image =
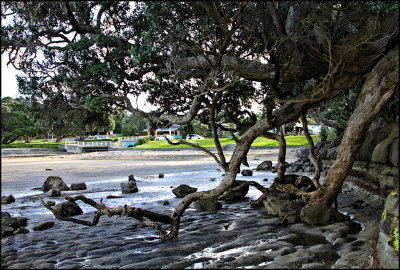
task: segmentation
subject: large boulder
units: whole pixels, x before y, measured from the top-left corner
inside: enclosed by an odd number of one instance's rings
[[[245,181],[236,180],[231,187],[226,190],[218,199],[228,201],[236,201],[241,200],[246,196],[249,189],[249,184]]]
[[[375,129],[368,131],[367,135],[365,137],[363,142],[360,147],[359,151],[356,157],[356,160],[365,161],[371,161],[372,156],[375,148],[378,144],[390,136],[390,135],[394,133],[398,134],[398,124],[390,124],[383,127]]]
[[[397,134],[393,134],[379,143],[374,149],[372,153],[371,160],[373,162],[381,163],[386,164],[397,167],[399,167],[399,135]]]
[[[263,170],[261,171],[266,171],[271,170],[272,166],[272,161],[268,160],[266,161],[264,161],[257,166],[256,170],[258,171]]]
[[[191,186],[184,184],[182,184],[172,190],[173,193],[176,197],[181,198],[182,198],[191,193],[193,193],[197,191],[197,188],[189,187]]]
[[[62,191],[69,190],[69,188],[61,178],[62,177],[56,176],[49,176],[44,183],[42,187],[42,190],[45,192],[49,191],[51,189],[58,189]]]
[[[59,216],[66,217],[72,216],[79,215],[83,213],[82,209],[74,202],[70,201],[66,201],[62,203],[57,205],[54,207],[55,211],[55,214]]]
[[[298,199],[293,195],[285,192],[281,192],[274,190],[269,190],[263,194],[263,198],[262,202],[267,210],[267,213],[270,215],[278,216],[285,219],[289,223],[296,223],[299,219],[299,214],[301,210],[305,205],[305,203]]]
[[[217,200],[198,200],[193,203],[195,209],[201,211],[208,211],[217,210],[222,208],[222,204],[221,203],[216,201]]]

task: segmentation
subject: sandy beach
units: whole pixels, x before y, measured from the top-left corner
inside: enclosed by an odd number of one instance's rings
[[[80,154],[60,153],[45,151],[25,154],[13,155],[13,152],[2,153],[1,174],[2,195],[6,195],[22,187],[40,187],[48,176],[54,175],[59,176],[69,184],[94,181],[110,178],[115,178],[128,177],[129,175],[140,176],[147,176],[162,173],[167,173],[197,171],[220,168],[214,159],[205,153],[195,149],[190,149],[186,150],[133,150],[100,152],[84,153]],[[256,149],[249,152],[248,157],[248,162],[270,160],[277,163],[278,149]],[[297,148],[288,148],[286,162],[291,162],[297,159],[294,154]],[[232,150],[226,153],[227,161],[232,156]]]

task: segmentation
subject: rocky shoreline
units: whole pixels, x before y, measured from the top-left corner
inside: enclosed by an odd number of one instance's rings
[[[265,208],[251,208],[249,198],[235,203],[223,203],[222,209],[213,211],[198,211],[189,208],[182,219],[181,229],[178,239],[170,241],[160,241],[153,229],[141,227],[137,221],[123,217],[102,218],[97,226],[89,227],[56,220],[52,216],[40,215],[29,217],[29,223],[33,224],[45,221],[55,221],[55,226],[45,231],[32,231],[28,234],[20,234],[2,239],[2,268],[16,269],[21,268],[34,268],[38,269],[49,268],[167,268],[238,268],[242,267],[261,268],[364,268],[370,265],[372,248],[371,244],[379,231],[379,221],[384,204],[369,203],[351,193],[351,187],[346,187],[338,199],[339,211],[350,216],[352,221],[340,222],[323,226],[310,226],[304,223],[282,224],[280,218],[267,215]],[[165,207],[160,200],[158,212],[172,209],[180,199],[175,198]],[[81,215],[89,221],[91,212]]]
[[[123,217],[102,218],[97,226],[90,227],[57,220],[50,214],[40,214],[29,216],[27,229],[31,232],[2,238],[1,255],[1,268],[18,269],[22,268],[47,269],[80,268],[121,268],[125,269],[162,268],[281,268],[326,269],[371,268],[373,245],[379,232],[379,224],[385,202],[355,192],[351,183],[344,182],[342,193],[338,196],[338,211],[351,217],[351,221],[345,221],[323,226],[310,226],[302,222],[292,224],[282,223],[279,217],[268,215],[265,207],[251,208],[249,197],[234,203],[222,202],[222,209],[210,211],[197,211],[191,206],[185,213],[182,219],[180,232],[177,239],[169,241],[159,241],[157,234],[152,228],[142,228],[136,220]],[[171,211],[181,199],[171,197],[168,204],[164,204],[165,200],[160,200],[151,210],[159,212]],[[56,224],[45,231],[32,231],[33,225],[52,220]],[[38,202],[37,196],[27,196],[18,199],[43,207]],[[88,220],[92,219],[93,212],[87,212],[78,217]],[[145,202],[139,206],[146,208]],[[303,171],[303,175],[311,174]]]

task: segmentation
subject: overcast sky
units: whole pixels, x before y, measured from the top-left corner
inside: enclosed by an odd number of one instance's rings
[[[11,65],[7,66],[6,64],[8,59],[8,55],[2,55],[1,58],[1,98],[8,96],[15,98],[21,95],[18,92],[16,76],[17,72],[16,71]]]

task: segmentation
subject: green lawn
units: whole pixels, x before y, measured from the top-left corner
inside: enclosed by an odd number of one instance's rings
[[[137,146],[134,148],[186,148],[192,148],[191,146],[187,145],[170,145],[166,140],[162,140],[160,141],[151,141],[146,144]],[[212,139],[191,139],[193,140],[188,140],[189,142],[194,143],[198,143],[200,146],[205,147],[215,147],[214,140]],[[234,143],[234,139],[222,138],[220,140],[221,145],[225,145],[229,144]],[[173,140],[173,142],[176,142],[180,140],[178,140]]]
[[[136,149],[143,148],[147,149],[152,148],[191,148],[191,146],[185,145],[171,145],[165,140],[161,141],[150,141],[149,143],[135,147]],[[297,136],[285,136],[287,146],[301,146],[308,145],[307,139],[302,135]],[[276,140],[266,139],[268,138],[259,137],[253,142],[252,146],[279,146],[279,144]],[[189,140],[189,142],[196,143],[203,147],[215,147],[214,140],[212,139],[200,139],[196,140]],[[220,141],[222,146],[229,144],[234,143],[233,139],[221,138]],[[312,135],[314,143],[318,142],[320,139],[320,135]],[[175,142],[178,140],[174,140]]]
[[[9,148],[48,148],[61,149],[56,145],[63,145],[65,142],[54,143],[56,142],[46,142],[42,140],[34,140],[30,143],[25,143],[22,141],[17,141],[11,144],[2,144],[1,147],[2,149]],[[134,149],[169,148],[192,148],[188,145],[171,145],[165,140],[161,141],[151,141],[146,144],[134,147]],[[296,136],[285,136],[287,146],[303,146],[308,144],[306,138],[302,135]],[[252,146],[279,146],[277,141],[261,137],[259,137],[253,142]],[[197,143],[203,147],[215,147],[214,140],[212,139],[193,139],[188,142]],[[225,138],[221,138],[220,141],[222,146],[234,143],[233,139]],[[320,135],[312,135],[315,144],[317,142],[320,140]],[[178,140],[174,140],[175,142]]]

